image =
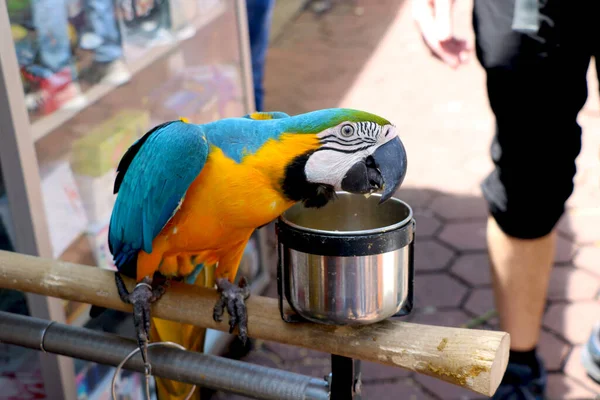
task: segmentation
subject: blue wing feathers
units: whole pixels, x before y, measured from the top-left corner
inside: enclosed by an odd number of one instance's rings
[[[163,128],[176,121],[170,121],[157,126],[148,132],[141,138],[134,142],[126,152],[123,156],[117,168],[117,176],[115,180],[114,190],[114,194],[118,193],[120,187],[124,176],[132,161],[139,151],[141,147],[152,134],[158,130]]]
[[[126,275],[135,275],[135,262],[138,252],[143,249],[147,253],[152,252],[152,242],[172,217],[190,185],[203,169],[208,153],[208,146],[203,129],[198,125],[189,124],[179,121],[172,121],[155,127],[129,148],[119,163],[117,179],[115,181],[115,191],[118,195],[111,218],[109,230],[109,246],[117,268]]]
[[[245,155],[254,153],[270,140],[276,140],[291,127],[295,127],[291,120],[296,118],[281,112],[273,112],[271,120],[253,120],[248,116],[240,118],[229,118],[202,125],[187,124],[181,121],[171,121],[157,126],[148,132],[128,149],[118,165],[114,188],[114,192],[118,194],[111,218],[109,229],[109,247],[117,267],[123,274],[135,277],[137,256],[140,250],[151,253],[153,240],[173,216],[191,184],[201,171],[206,161],[210,145],[220,148],[226,156],[239,163]]]

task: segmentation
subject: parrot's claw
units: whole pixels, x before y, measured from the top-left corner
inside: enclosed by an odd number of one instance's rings
[[[164,293],[168,284],[168,280],[164,285],[159,285],[154,288],[151,286],[152,280],[150,277],[143,278],[135,287],[131,293],[129,293],[120,275],[116,272],[115,279],[119,295],[122,301],[133,306],[133,316],[137,339],[145,367],[146,376],[150,374],[150,366],[148,359],[147,351],[150,334],[150,326],[151,322],[150,311],[150,305],[159,299]]]
[[[213,319],[217,322],[221,322],[226,307],[230,318],[229,322],[230,328],[229,333],[232,333],[237,324],[239,331],[238,338],[246,345],[247,337],[247,313],[245,301],[250,295],[250,287],[248,286],[245,278],[241,278],[238,287],[225,278],[221,278],[216,281],[217,285],[217,289],[221,296],[214,308]]]

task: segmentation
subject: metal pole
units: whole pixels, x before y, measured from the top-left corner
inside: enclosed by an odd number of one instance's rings
[[[330,396],[327,381],[298,374],[211,355],[169,348],[150,348],[149,353],[153,374],[160,377],[258,399],[271,400],[328,400]],[[86,360],[102,364],[117,366],[137,345],[135,341],[115,335],[5,312],[0,312],[0,341],[43,351]],[[139,354],[124,365],[124,369],[143,372],[143,364]]]
[[[247,113],[255,111],[254,86],[252,76],[252,70],[251,53],[248,26],[246,0],[234,0],[237,22],[238,36],[240,55],[241,73],[245,94],[244,98]]]
[[[330,377],[331,391],[331,400],[361,400],[361,383],[360,360],[356,360],[346,357],[333,354],[331,356],[331,373]]]

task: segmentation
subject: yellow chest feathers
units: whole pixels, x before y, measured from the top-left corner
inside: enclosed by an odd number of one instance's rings
[[[201,173],[191,186],[183,203],[181,211],[194,219],[199,218],[205,219],[211,216],[217,217],[227,225],[246,228],[255,228],[272,221],[294,203],[286,199],[281,188],[287,166],[298,156],[318,147],[319,142],[315,134],[283,134],[279,140],[270,140],[255,153],[245,155],[240,164],[229,158],[218,148],[212,148],[206,164]]]

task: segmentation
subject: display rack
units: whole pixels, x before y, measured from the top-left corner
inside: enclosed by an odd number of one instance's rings
[[[108,39],[94,44],[94,21],[83,0],[64,0],[60,2],[37,1],[37,15],[32,2],[9,0],[0,4],[0,144],[0,236],[10,249],[22,253],[113,269],[107,247],[107,226],[113,201],[112,188],[116,164],[128,146],[151,127],[166,120],[187,117],[191,122],[202,123],[225,117],[241,116],[254,110],[254,103],[245,0],[155,0],[153,8],[144,9],[146,2],[131,1],[138,9],[114,8],[112,23],[104,18],[104,24],[114,24],[122,53],[117,62],[124,67],[119,79],[110,79],[94,69],[100,53],[100,44],[112,43]],[[87,363],[74,365],[73,360],[43,354],[40,364],[47,398],[76,399],[78,395],[93,398],[103,386],[97,366]],[[26,294],[29,315],[79,326],[89,324],[88,305]],[[265,257],[270,257],[265,230],[260,230],[253,237],[242,264],[243,274],[251,277],[253,293],[262,291],[269,283],[269,272],[263,269]],[[50,28],[53,39],[60,38],[60,27],[69,41],[70,66],[47,75],[44,56],[57,49],[41,49],[43,34]],[[219,353],[232,336],[209,330],[206,347],[208,353]],[[96,374],[95,391],[89,391],[87,378]],[[67,22],[62,25],[54,23],[63,13]],[[99,74],[98,79],[87,79],[95,74]],[[53,9],[41,9],[51,3]]]
[[[33,123],[31,128],[34,141],[39,140],[69,120],[82,110],[93,104],[116,88],[119,84],[109,83],[104,85],[95,85],[90,90],[85,93],[76,101],[69,104],[52,114],[44,117]],[[128,68],[133,75],[135,75],[159,59],[178,47],[181,39],[186,39],[191,30],[192,35],[196,32],[216,19],[226,11],[225,3],[221,2],[217,2],[214,7],[209,8],[206,12],[193,21],[191,26],[187,27],[184,31],[176,33],[170,42],[150,49],[144,56],[128,64]]]

